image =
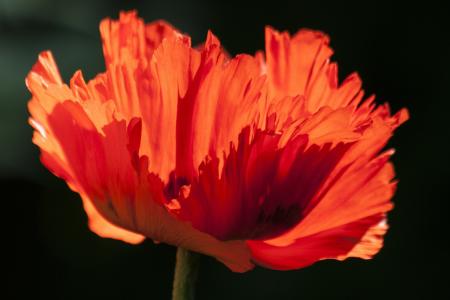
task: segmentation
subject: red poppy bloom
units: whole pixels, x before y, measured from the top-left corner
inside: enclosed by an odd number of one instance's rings
[[[304,267],[322,259],[370,258],[380,250],[386,229],[386,212],[392,209],[391,199],[395,190],[394,171],[389,159],[393,150],[380,153],[395,129],[409,117],[405,108],[392,116],[387,105],[376,106],[373,97],[364,98],[359,77],[355,73],[339,84],[337,77],[337,65],[329,61],[332,54],[327,36],[317,31],[301,30],[293,36],[266,27],[266,50],[254,56],[243,54],[230,58],[221,47],[219,41],[210,31],[202,47],[191,47],[190,38],[163,21],[146,24],[132,12],[121,14],[118,21],[107,19],[100,24],[106,71],[86,83],[80,71],[76,72],[68,85],[63,82],[50,52],[43,52],[25,81],[33,97],[29,103],[30,123],[35,129],[33,142],[41,148],[41,161],[55,175],[64,179],[72,189],[81,195],[91,230],[101,236],[138,244],[145,237],[216,257],[233,270],[241,272],[251,269],[255,263],[274,269],[292,269]]]

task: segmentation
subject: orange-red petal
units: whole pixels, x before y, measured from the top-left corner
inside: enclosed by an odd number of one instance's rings
[[[110,222],[128,230],[138,233],[155,240],[183,247],[217,257],[235,271],[245,271],[252,267],[249,259],[249,255],[243,242],[221,242],[209,235],[194,229],[187,223],[177,220],[164,207],[163,183],[156,175],[148,172],[148,158],[138,156],[141,122],[135,118],[126,126],[125,121],[115,121],[104,127],[101,134],[95,129],[80,105],[73,102],[65,102],[56,106],[54,111],[49,116],[49,123],[57,139],[61,140],[61,146],[68,159],[68,163],[78,184],[77,189],[88,195],[97,210]],[[72,139],[63,139],[69,135]]]
[[[41,148],[41,160],[44,165],[56,175],[64,179],[72,189],[81,192],[77,186],[77,182],[72,170],[68,164],[66,156],[61,147],[59,140],[54,136],[53,131],[48,122],[48,114],[52,112],[56,105],[65,99],[73,99],[74,96],[68,87],[64,85],[60,76],[51,52],[43,52],[27,78],[27,85],[33,94],[33,98],[29,104],[29,110],[31,114],[30,121],[31,125],[36,129],[33,136],[33,142]],[[88,216],[89,227],[94,232],[103,237],[107,237],[121,240],[131,243],[137,243],[145,239],[142,235],[134,233],[118,227],[109,222],[100,214],[96,210],[87,196],[82,196],[83,201],[83,205]]]
[[[144,236],[163,242],[180,246],[216,257],[235,271],[245,271],[252,267],[249,251],[243,242],[237,241],[221,242],[209,235],[194,229],[187,223],[178,220],[164,208],[163,183],[156,175],[148,173],[149,162],[147,158],[139,155],[141,132],[141,121],[137,119],[126,120],[114,120],[114,113],[107,109],[101,110],[93,110],[92,103],[95,97],[89,93],[94,86],[90,83],[85,86],[80,78],[74,77],[72,89],[60,82],[48,84],[47,72],[41,73],[40,69],[41,65],[57,70],[50,53],[44,53],[40,61],[27,80],[34,97],[30,105],[31,121],[36,129],[35,142],[41,147],[43,163],[53,172],[67,181],[71,188],[82,195],[86,211],[89,217],[90,228],[101,236],[115,238],[134,243],[141,241]],[[41,103],[48,106],[46,110],[42,109]],[[87,99],[81,99],[83,95],[88,95]],[[99,123],[98,118],[105,121]],[[92,120],[93,116],[98,119]]]
[[[281,136],[278,134],[245,128],[240,135],[237,147],[232,144],[229,153],[223,157],[223,167],[219,166],[222,160],[216,157],[204,162],[200,167],[200,177],[191,183],[189,197],[180,199],[181,207],[181,214],[192,222],[194,226],[219,238],[225,240],[235,238],[245,239],[260,238],[266,238],[278,235],[295,225],[298,221],[304,217],[304,210],[319,191],[342,157],[351,145],[341,143],[333,146],[329,143],[322,146],[314,145],[310,146],[307,135],[298,136],[288,142],[281,148],[279,144]]]
[[[296,35],[291,38],[287,32],[280,33],[267,26],[265,34],[266,50],[266,65],[269,82],[269,87],[272,95],[279,96],[290,96],[305,95],[309,85],[315,78],[317,74],[324,66],[331,55],[332,51],[328,46],[329,42],[329,38],[321,32],[309,30],[301,30]]]
[[[393,151],[378,155],[395,129],[409,117],[405,109],[392,116],[387,105],[375,106],[373,96],[365,100],[359,76],[353,73],[339,85],[336,64],[328,61],[332,53],[327,35],[316,31],[302,30],[293,36],[267,28],[265,61],[261,52],[254,57],[242,54],[231,59],[222,48],[218,39],[210,32],[201,48],[192,48],[190,39],[163,21],[146,24],[133,12],[121,13],[119,21],[105,19],[100,26],[107,71],[87,83],[79,70],[73,75],[69,86],[63,83],[50,52],[43,52],[27,78],[27,85],[34,96],[29,104],[30,123],[35,130],[33,140],[41,149],[41,160],[53,173],[67,181],[70,187],[81,195],[91,229],[99,235],[136,243],[147,237],[217,257],[235,271],[245,271],[252,267],[251,258],[259,264],[276,269],[290,269],[302,267],[326,258],[344,259],[348,257],[369,258],[381,249],[383,234],[387,231],[386,212],[392,208],[391,198],[395,190],[394,173],[388,160]]]
[[[367,233],[383,221],[383,215],[376,215],[334,228],[319,232],[315,234],[298,238],[292,243],[287,246],[281,246],[275,245],[262,241],[248,241],[247,243],[251,250],[254,261],[259,264],[268,268],[279,270],[289,270],[296,269],[308,266],[320,260],[327,259],[344,259],[349,256],[353,256],[365,258],[369,258],[379,250],[381,241],[380,237],[385,231],[378,234],[368,236]],[[359,243],[368,243],[370,247],[363,248]],[[356,247],[360,250],[353,251]]]
[[[306,215],[295,227],[273,239],[262,241],[249,241],[248,244],[256,261],[264,265],[279,269],[292,269],[306,266],[319,260],[328,258],[341,259],[348,257],[354,257],[369,258],[378,252],[382,244],[382,235],[386,232],[385,219],[385,213],[393,207],[390,200],[395,190],[395,184],[392,180],[394,175],[392,167],[388,160],[390,155],[387,153],[373,160],[368,164],[360,169],[346,168],[332,178],[330,183],[325,185],[323,190],[316,195],[316,197],[305,210]]]

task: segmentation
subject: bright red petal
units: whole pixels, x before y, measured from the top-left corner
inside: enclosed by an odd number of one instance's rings
[[[35,65],[27,78],[27,85],[33,94],[33,98],[29,104],[29,110],[31,114],[30,123],[36,130],[33,136],[33,142],[41,148],[41,160],[44,165],[56,175],[64,179],[73,190],[78,190],[76,180],[61,146],[59,141],[55,137],[47,119],[48,114],[52,112],[56,105],[64,99],[73,99],[74,96],[70,90],[62,81],[52,55],[50,52],[43,52],[39,57],[38,63]],[[89,220],[89,226],[92,231],[103,237],[118,239],[131,243],[137,243],[143,240],[143,236],[121,228],[111,223],[98,213],[87,196],[82,196],[83,200],[83,204]]]
[[[239,143],[236,149],[232,144],[228,155],[222,159],[214,158],[201,164],[199,180],[191,183],[189,198],[181,198],[181,214],[192,222],[194,226],[221,239],[246,238],[266,238],[280,234],[296,224],[303,216],[304,210],[322,186],[350,145],[341,144],[334,146],[327,144],[321,146],[309,145],[307,136],[299,136],[287,142],[282,148],[279,143],[281,136],[277,134],[257,130],[253,133],[249,128],[245,128],[239,137]]]
[[[189,224],[176,220],[164,207],[165,199],[163,193],[163,183],[157,176],[148,173],[148,160],[144,157],[139,158],[138,153],[140,136],[141,124],[139,120],[132,120],[127,128],[124,121],[113,122],[103,128],[103,133],[97,132],[80,106],[72,102],[66,102],[57,106],[54,111],[49,117],[49,122],[57,139],[61,140],[63,150],[68,158],[68,163],[76,179],[80,192],[89,196],[94,205],[103,216],[112,223],[132,231],[140,233],[155,240],[183,247],[217,257],[236,271],[244,271],[251,267],[248,254],[243,243],[235,242],[220,242],[208,235],[194,229]],[[70,134],[71,139],[63,139]]]
[[[320,108],[325,107],[336,109],[352,105],[356,106],[361,101],[363,94],[361,90],[362,83],[358,75],[354,73],[349,76],[339,86],[337,64],[329,62],[333,51],[329,46],[329,37],[319,31],[301,30],[291,37],[287,32],[280,33],[269,27],[266,30],[266,63],[265,68],[269,82],[270,95],[276,98],[281,98],[287,96],[296,96],[300,95],[304,97],[306,111],[313,113],[317,112]]]
[[[76,73],[71,83],[72,89],[53,78],[45,77],[52,72],[41,72],[42,67],[49,68],[53,71],[58,71],[49,53],[45,53],[38,64],[33,70],[27,80],[34,97],[30,104],[31,122],[35,128],[35,142],[41,147],[43,163],[58,176],[66,180],[70,187],[82,196],[91,229],[101,236],[119,239],[133,243],[141,241],[144,236],[163,242],[183,247],[215,257],[228,265],[231,269],[241,272],[252,268],[249,251],[243,242],[237,241],[221,242],[209,235],[196,230],[186,223],[178,220],[164,208],[166,201],[163,194],[164,184],[157,176],[148,172],[149,162],[147,158],[140,156],[141,121],[136,118],[127,121],[114,119],[117,114],[108,108],[108,103],[115,104],[110,101],[100,102],[96,100],[103,95],[97,85],[99,78],[85,85],[80,73]]]
[[[180,93],[180,99],[178,105],[177,134],[177,175],[192,178],[197,175],[197,168],[207,155],[213,157],[227,151],[230,142],[237,142],[238,135],[244,127],[257,122],[263,123],[265,119],[264,111],[267,104],[264,86],[265,78],[261,76],[258,62],[251,56],[241,55],[229,60],[221,48],[219,41],[212,33],[208,33],[207,40],[201,53],[193,51],[193,55],[199,58],[195,72],[186,78],[189,83],[188,88],[184,93]],[[172,59],[174,53],[169,53],[168,59]]]
[[[111,64],[123,63],[132,58],[138,60],[143,59],[150,61],[155,50],[165,38],[175,37],[180,35],[176,29],[164,21],[157,21],[147,24],[140,18],[138,18],[136,10],[128,12],[121,12],[118,20],[112,20],[108,18],[103,20],[100,25],[100,31],[103,44],[103,52],[107,67]]]
[[[369,258],[379,250],[382,240],[378,237],[386,232],[374,231],[379,234],[369,236],[365,234],[372,228],[376,227],[383,219],[383,215],[377,215],[359,220],[358,221],[320,232],[316,234],[298,238],[291,244],[287,246],[279,246],[270,244],[263,241],[249,241],[247,242],[252,252],[253,259],[259,264],[272,269],[281,270],[288,270],[301,268],[312,264],[320,260],[332,258],[335,259],[343,259],[349,256],[355,256],[365,258]],[[368,249],[358,245],[363,241],[371,246],[367,247],[376,251],[369,251]],[[351,250],[359,247],[360,250],[356,251]]]
[[[259,241],[249,241],[248,244],[251,249],[255,259],[260,263],[273,268],[288,269],[293,269],[306,266],[318,260],[330,258],[341,259],[348,257],[370,258],[381,248],[382,236],[386,230],[382,231],[379,223],[385,219],[384,214],[393,207],[390,201],[395,190],[395,182],[392,181],[394,174],[392,167],[388,162],[390,154],[386,154],[377,158],[362,168],[358,169],[347,168],[331,177],[329,183],[324,185],[324,188],[309,205],[305,210],[306,215],[296,226],[289,231],[271,240]],[[274,253],[278,253],[276,258]]]
[[[302,30],[293,36],[267,28],[265,60],[261,51],[254,57],[243,54],[231,59],[222,48],[218,39],[210,31],[205,42],[199,49],[191,48],[191,39],[161,20],[147,25],[133,12],[121,13],[119,21],[105,20],[100,25],[107,71],[87,83],[79,70],[73,75],[69,86],[63,83],[51,54],[44,51],[25,81],[33,96],[29,104],[30,123],[35,130],[33,140],[41,149],[41,160],[56,175],[66,180],[70,187],[81,195],[91,229],[101,236],[137,243],[146,237],[217,257],[235,271],[244,271],[252,268],[251,255],[257,263],[276,269],[290,269],[302,267],[326,258],[344,259],[348,257],[369,258],[381,249],[383,234],[387,231],[386,214],[392,207],[391,199],[395,189],[393,168],[388,161],[392,151],[379,155],[395,129],[409,117],[405,109],[392,116],[388,105],[375,106],[373,96],[365,100],[359,77],[355,73],[339,84],[336,64],[329,62],[332,53],[327,35],[316,31]]]
[[[271,94],[277,97],[290,96],[305,95],[309,85],[324,66],[332,54],[332,50],[328,46],[329,42],[329,38],[322,33],[317,31],[303,30],[299,31],[292,39],[287,32],[280,33],[267,26],[265,35],[266,47],[266,55],[267,73],[270,86]]]

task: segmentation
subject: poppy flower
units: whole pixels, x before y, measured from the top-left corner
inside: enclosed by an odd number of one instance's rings
[[[317,31],[301,30],[292,36],[267,27],[265,33],[265,51],[252,55],[241,54],[231,58],[210,31],[201,47],[192,47],[189,37],[163,21],[146,24],[133,12],[125,12],[116,20],[104,19],[100,26],[106,70],[86,83],[80,70],[75,73],[68,84],[64,84],[51,52],[43,52],[25,80],[33,98],[29,101],[30,123],[34,130],[33,142],[41,149],[41,162],[55,175],[65,180],[71,189],[80,194],[92,231],[102,237],[112,238],[135,244],[146,238],[174,245],[215,257],[234,271],[245,272],[257,264],[273,269],[284,270],[302,268],[322,259],[370,258],[380,250],[387,229],[386,214],[393,207],[391,200],[395,190],[394,170],[389,160],[394,150],[382,151],[394,130],[409,117],[405,108],[392,115],[387,104],[375,105],[373,96],[365,98],[358,75],[352,74],[340,84],[337,77],[337,65],[329,60],[332,54],[327,35]]]

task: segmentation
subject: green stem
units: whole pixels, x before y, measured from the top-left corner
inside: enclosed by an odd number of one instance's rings
[[[175,272],[174,276],[172,296],[172,300],[193,300],[195,292],[195,285],[198,273],[200,259],[200,255],[196,253],[190,251],[179,247],[177,250]]]

